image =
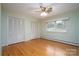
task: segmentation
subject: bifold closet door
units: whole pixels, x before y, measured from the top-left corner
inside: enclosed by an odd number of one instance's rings
[[[18,18],[16,22],[17,22],[17,25],[15,25],[17,34],[17,42],[21,42],[24,41],[24,20],[19,18]]]
[[[8,43],[9,44],[18,43],[19,42],[24,41],[24,20],[19,18],[13,17],[9,17],[9,25],[8,23],[9,27],[8,40],[7,39]]]
[[[32,36],[32,39],[38,38],[38,26],[37,22],[31,22],[31,28],[32,34],[31,32]]]

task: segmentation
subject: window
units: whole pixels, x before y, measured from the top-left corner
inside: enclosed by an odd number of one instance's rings
[[[53,32],[66,32],[65,25],[65,21],[63,20],[57,20],[55,21],[49,21],[47,22],[46,31]]]

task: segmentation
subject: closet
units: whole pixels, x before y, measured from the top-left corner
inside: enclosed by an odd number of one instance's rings
[[[24,20],[25,19],[16,17],[10,16],[8,18],[8,35],[7,44],[11,44],[24,41],[25,37],[24,39],[25,32],[24,27]]]

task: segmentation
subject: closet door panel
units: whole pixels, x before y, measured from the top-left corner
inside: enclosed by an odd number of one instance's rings
[[[15,29],[16,31],[15,27],[16,23],[15,25],[16,21],[15,23],[16,20],[12,17],[10,17],[9,20],[9,33],[8,38],[10,38],[6,41],[8,41],[8,44],[16,43],[16,37],[17,39],[16,33]]]
[[[18,19],[17,22],[17,41],[19,42],[24,41],[24,28],[22,27],[24,27],[23,23],[24,24],[22,20],[23,19]]]
[[[39,37],[37,36],[38,34],[37,30],[38,31],[37,27],[38,28],[37,22],[31,22],[31,29],[32,39]]]
[[[23,41],[24,41],[24,25],[23,21],[24,23],[23,19],[14,17],[9,17],[9,25],[8,23],[9,27],[9,32],[8,30],[9,34],[8,32],[8,38],[7,43],[10,44],[17,43]]]

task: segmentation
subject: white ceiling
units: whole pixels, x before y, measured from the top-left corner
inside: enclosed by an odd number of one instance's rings
[[[2,5],[4,6],[2,7],[6,8],[6,10],[14,12],[19,13],[26,15],[28,15],[35,18],[40,19],[42,19],[47,18],[45,17],[40,16],[40,12],[34,12],[33,10],[40,8],[39,6],[41,5],[38,3],[8,3],[10,4],[7,3]],[[74,10],[79,9],[79,4],[77,3],[52,3],[53,12],[50,13],[47,17],[48,18],[50,18],[52,16],[53,18],[53,15],[57,15],[62,13]],[[45,3],[44,3],[44,5],[49,5]]]

